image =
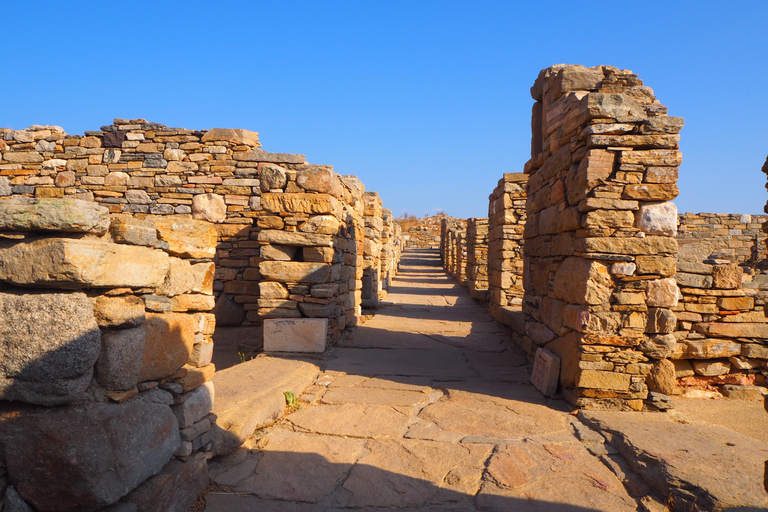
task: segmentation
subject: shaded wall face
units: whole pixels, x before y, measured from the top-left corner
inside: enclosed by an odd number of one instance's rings
[[[505,323],[504,308],[520,308],[523,296],[523,234],[526,221],[526,183],[529,177],[522,173],[505,173],[489,198],[489,230],[488,253],[489,296],[491,315]]]
[[[467,254],[466,272],[467,278],[467,286],[472,296],[477,299],[483,301],[487,300],[488,282],[488,218],[471,218],[467,220],[466,250]]]
[[[675,344],[675,337],[648,320],[657,315],[673,316],[678,300],[674,260],[678,247],[674,235],[678,215],[671,201],[677,194],[677,168],[681,160],[678,144],[682,119],[665,115],[667,111],[633,73],[604,66],[593,68],[560,65],[543,70],[531,91],[535,101],[533,116],[532,159],[524,166],[528,176],[525,236],[524,311],[527,317],[525,343],[529,353],[542,346],[562,357],[561,383],[569,399],[581,407],[641,408],[647,395],[646,375],[657,362],[666,358],[663,348]]]

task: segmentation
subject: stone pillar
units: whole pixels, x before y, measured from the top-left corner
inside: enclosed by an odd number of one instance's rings
[[[379,293],[381,289],[381,233],[383,228],[382,209],[381,197],[375,192],[366,192],[364,196],[365,212],[364,210],[365,233],[364,266],[363,276],[362,305],[367,308],[377,308],[379,301]]]
[[[394,267],[396,235],[394,231],[396,226],[392,213],[390,209],[384,208],[382,211],[381,253],[380,252],[381,268],[381,286],[380,299],[384,298],[390,285],[391,280],[394,276]]]
[[[526,315],[525,349],[530,353],[543,346],[562,358],[560,383],[566,398],[578,406],[588,408],[641,409],[647,396],[646,365],[667,358],[676,343],[675,336],[650,320],[660,315],[673,318],[679,292],[674,277],[676,210],[670,201],[678,195],[676,183],[681,156],[678,145],[683,119],[667,116],[667,110],[634,73],[607,66],[592,67],[560,65],[543,70],[531,90],[534,100],[532,124],[532,159],[524,166],[528,178],[525,235],[524,311]]]
[[[466,269],[467,279],[467,285],[471,295],[476,299],[482,301],[488,301],[488,218],[469,218],[467,221],[467,263]]]
[[[526,200],[525,188],[528,177],[522,173],[505,173],[496,188],[489,198],[489,229],[488,242],[489,306],[491,315],[498,321],[512,327],[520,334],[524,334],[523,322],[520,313],[523,295],[523,233],[526,220],[525,204]]]

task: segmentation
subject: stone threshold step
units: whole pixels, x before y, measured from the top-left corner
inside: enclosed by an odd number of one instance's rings
[[[231,453],[251,437],[256,430],[272,424],[283,416],[286,405],[284,392],[293,392],[297,397],[312,384],[321,371],[322,359],[318,358],[294,356],[260,355],[259,356],[216,373],[212,380],[216,391],[216,397],[212,412],[217,416],[212,452],[215,457]]]

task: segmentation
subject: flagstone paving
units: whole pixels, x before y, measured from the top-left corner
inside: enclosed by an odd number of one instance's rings
[[[210,470],[216,487],[206,495],[206,511],[278,511],[286,512],[359,510],[490,511],[619,511],[662,510],[659,503],[650,500],[654,476],[635,474],[621,454],[594,429],[610,429],[621,420],[631,425],[631,413],[615,417],[574,415],[564,402],[545,398],[529,384],[529,368],[500,325],[440,268],[436,252],[422,250],[406,252],[400,273],[383,304],[376,314],[346,335],[320,364],[322,372],[301,396],[303,407],[285,416],[274,425],[257,432],[250,444],[224,459],[211,461]],[[668,423],[679,429],[681,423],[658,414],[652,418],[660,433]],[[624,457],[631,455],[631,441],[622,437]],[[736,436],[733,442],[748,443],[753,439]]]

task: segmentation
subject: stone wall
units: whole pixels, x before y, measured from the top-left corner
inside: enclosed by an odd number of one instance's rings
[[[376,308],[379,303],[379,294],[382,289],[381,274],[381,263],[383,216],[382,202],[378,194],[374,192],[366,192],[364,198],[365,246],[364,250],[363,273],[362,306],[368,308]]]
[[[443,218],[441,225],[441,251],[444,267],[449,274],[454,277],[459,284],[464,284],[466,280],[467,247],[466,240],[466,221],[457,219],[447,218]]]
[[[172,505],[186,511],[208,482],[205,451],[211,450],[213,387],[212,340],[216,319],[208,312],[213,306],[213,288],[217,233],[209,222],[173,217],[110,215],[106,206],[76,199],[35,198],[17,195],[0,199],[0,357],[4,362],[0,375],[0,476],[7,506],[20,498],[38,510],[95,510],[116,502],[133,503],[141,510],[156,510],[158,505],[153,498],[164,485],[176,488]]]
[[[725,260],[745,267],[758,268],[765,271],[765,263],[768,258],[768,250],[766,250],[766,234],[762,231],[762,227],[768,219],[766,215],[731,214],[719,213],[701,213],[695,214],[689,212],[678,216],[679,221],[677,238],[681,253],[685,251],[687,245],[695,244],[697,253],[710,252],[702,256],[712,259]]]
[[[525,334],[520,324],[521,317],[518,313],[522,305],[523,291],[523,237],[526,220],[526,184],[529,177],[522,173],[505,173],[489,198],[489,239],[488,243],[489,305],[492,316],[502,323],[512,326],[521,334]]]
[[[381,240],[382,244],[380,256],[381,264],[381,284],[380,299],[384,298],[398,270],[399,262],[402,251],[402,247],[401,228],[395,221],[390,209],[384,208],[382,211],[382,222],[383,228],[381,234]]]
[[[246,130],[218,129],[199,131],[172,128],[140,119],[128,120],[116,119],[113,124],[81,136],[65,134],[59,126],[36,126],[17,131],[0,128],[0,195],[81,199],[99,203],[115,213],[138,216],[172,216],[207,220],[214,223],[218,234],[214,291],[217,302],[214,311],[220,326],[250,326],[243,340],[258,348],[262,340],[261,322],[269,318],[321,317],[329,319],[328,338],[331,342],[346,325],[356,323],[359,313],[363,260],[362,197],[364,188],[357,178],[338,176],[330,166],[309,165],[303,155],[266,152],[260,148],[258,134]]]
[[[591,67],[560,65],[542,71],[531,90],[535,102],[532,118],[532,159],[524,166],[528,179],[523,311],[526,315],[524,346],[530,354],[541,346],[560,356],[562,363],[560,381],[566,399],[583,408],[641,409],[648,395],[647,374],[666,363],[662,348],[675,341],[653,319],[673,316],[678,303],[675,269],[677,211],[671,201],[678,193],[676,183],[681,156],[678,147],[682,118],[666,116],[667,110],[634,73],[607,66]]]
[[[488,301],[488,218],[469,218],[467,221],[467,259],[466,270],[467,278],[466,283],[471,295],[476,299],[482,301]]]

